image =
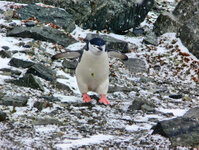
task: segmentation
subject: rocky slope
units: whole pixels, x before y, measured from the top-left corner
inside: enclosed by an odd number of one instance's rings
[[[109,33],[105,29],[99,32],[94,30],[84,30],[77,26],[71,33],[66,32],[66,27],[56,24],[52,22],[46,23],[45,19],[40,15],[41,20],[30,18],[23,20],[17,17],[17,11],[25,5],[0,1],[0,10],[2,13],[0,21],[0,94],[0,149],[68,149],[72,148],[95,149],[105,148],[110,149],[168,149],[174,147],[178,149],[187,149],[199,146],[198,135],[198,110],[199,104],[198,65],[199,61],[183,46],[180,39],[176,37],[176,33],[167,33],[159,37],[152,33],[153,24],[162,10],[173,11],[177,3],[173,1],[166,2],[159,0],[138,28],[131,30],[125,35],[120,35]],[[77,60],[61,60],[54,62],[51,61],[51,56],[61,51],[68,49],[78,50],[85,45],[84,40],[93,36],[100,36],[106,40],[109,47],[119,49],[128,55],[129,60],[124,62],[118,59],[110,58],[110,84],[108,98],[111,103],[110,107],[98,104],[98,95],[91,93],[93,100],[91,104],[86,104],[82,103],[82,99],[77,87],[74,72]],[[46,8],[54,8],[54,7],[42,4],[38,4],[33,7],[40,7],[40,11],[46,11]]]

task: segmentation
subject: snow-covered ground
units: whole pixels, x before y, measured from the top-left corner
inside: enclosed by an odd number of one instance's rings
[[[56,70],[57,81],[66,85],[72,90],[73,94],[63,90],[59,90],[55,88],[47,81],[41,80],[44,87],[44,92],[23,87],[18,87],[5,82],[6,79],[10,79],[11,77],[0,72],[0,90],[8,95],[14,95],[30,96],[27,107],[14,108],[16,112],[13,112],[13,107],[0,105],[0,110],[8,113],[10,122],[6,123],[0,122],[0,135],[9,134],[0,138],[0,147],[5,148],[12,148],[9,144],[16,148],[29,149],[33,148],[50,149],[69,149],[81,147],[89,149],[89,145],[94,145],[98,148],[105,148],[110,147],[115,148],[122,147],[132,149],[153,149],[168,149],[170,144],[169,140],[157,135],[151,135],[152,131],[151,127],[159,120],[159,121],[176,117],[181,116],[191,107],[195,105],[199,97],[193,96],[191,102],[184,102],[183,99],[173,100],[166,95],[160,97],[152,91],[162,86],[151,82],[142,84],[139,83],[141,77],[146,78],[151,78],[157,81],[169,81],[172,83],[167,85],[170,94],[177,94],[176,85],[183,86],[190,88],[194,88],[198,83],[198,75],[194,66],[199,60],[189,52],[187,48],[183,46],[179,38],[176,38],[176,33],[166,33],[158,38],[158,46],[148,45],[143,43],[144,36],[133,37],[111,33],[107,34],[102,31],[98,34],[111,36],[118,39],[126,41],[129,43],[130,50],[127,54],[129,58],[138,58],[144,61],[148,69],[148,73],[142,73],[134,74],[128,71],[121,62],[117,62],[117,60],[110,60],[113,66],[112,70],[116,71],[116,78],[118,79],[115,84],[131,85],[137,84],[139,90],[139,94],[155,104],[159,113],[152,114],[139,111],[135,114],[130,114],[126,113],[129,106],[136,97],[136,92],[134,91],[127,93],[120,91],[107,94],[113,106],[101,106],[93,102],[94,106],[90,107],[86,106],[77,106],[72,103],[81,104],[81,96],[78,90],[75,76],[67,73],[61,70],[61,62],[56,62],[47,65]],[[33,41],[33,39],[27,39],[11,37],[7,37],[2,27],[0,34],[0,48],[4,46],[8,46],[10,51],[23,51],[27,49],[19,45],[20,42],[28,43]],[[45,95],[52,95],[62,101],[53,103],[51,107],[44,108],[40,113],[32,105],[37,101],[41,101],[38,97]],[[40,58],[43,59],[42,54],[38,48],[35,48],[35,56],[30,56],[24,53],[14,53],[12,57],[35,62],[39,62]],[[149,17],[140,26],[147,30],[151,30],[154,22],[158,15],[158,13],[151,11],[148,15]],[[34,124],[34,121],[46,117],[54,118],[65,125],[41,125]],[[88,33],[96,33],[96,31],[84,30],[77,26],[71,34],[75,39],[85,38]],[[7,68],[14,70],[19,70],[25,73],[26,70],[12,67],[8,65],[11,58],[0,58],[0,69]],[[45,48],[45,52],[52,55],[56,54],[53,43],[44,42],[40,42],[41,47]],[[0,9],[5,12],[13,3],[0,1]],[[80,49],[85,43],[79,42],[69,46],[68,48],[74,50]],[[170,0],[165,3],[170,12],[176,4],[176,0]],[[0,16],[0,25],[9,26],[9,22],[4,20],[3,16]],[[174,116],[168,117],[164,114],[170,113]],[[19,25],[23,23],[18,20],[15,21]],[[163,0],[157,1],[162,4]],[[7,140],[13,136],[12,140]],[[158,66],[159,70],[154,69]],[[21,130],[22,136],[18,130]]]

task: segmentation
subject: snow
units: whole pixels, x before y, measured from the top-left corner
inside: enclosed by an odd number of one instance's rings
[[[107,141],[110,140],[114,138],[112,135],[108,135],[98,134],[99,135],[95,135],[88,137],[90,138],[83,138],[75,140],[68,140],[68,139],[63,141],[63,144],[56,144],[55,146],[59,149],[67,149],[76,147],[81,146],[95,144],[99,144],[105,142],[103,141]]]

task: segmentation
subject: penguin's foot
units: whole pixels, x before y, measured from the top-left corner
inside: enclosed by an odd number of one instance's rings
[[[106,105],[109,105],[110,103],[107,99],[105,94],[104,94],[102,95],[101,96],[101,97],[99,101],[99,103],[102,103]]]
[[[87,103],[91,102],[92,99],[90,97],[87,93],[84,93],[83,96],[83,102]]]

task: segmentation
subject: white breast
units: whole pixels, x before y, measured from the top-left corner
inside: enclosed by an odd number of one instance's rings
[[[88,91],[92,91],[97,92],[100,94],[106,94],[108,89],[109,79],[109,63],[108,54],[105,52],[104,52],[100,55],[96,55],[92,53],[89,51],[84,51],[81,60],[76,69],[76,76],[79,89],[81,93],[87,93]]]

